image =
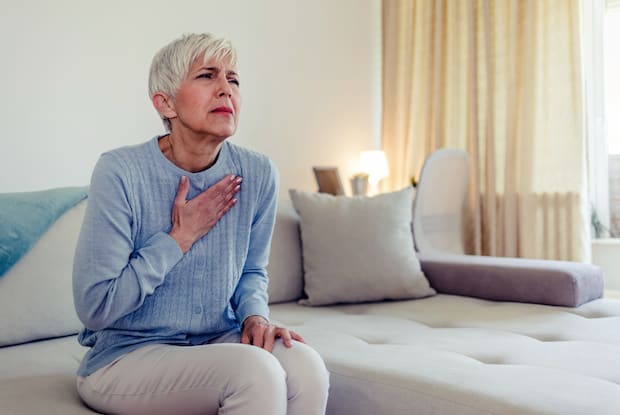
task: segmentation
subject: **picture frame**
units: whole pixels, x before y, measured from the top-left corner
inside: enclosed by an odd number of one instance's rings
[[[333,167],[315,166],[313,170],[318,186],[318,191],[321,193],[325,193],[337,196],[340,195],[344,195],[344,191],[337,167]]]

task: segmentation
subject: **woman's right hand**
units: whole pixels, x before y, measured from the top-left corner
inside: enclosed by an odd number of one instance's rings
[[[172,227],[169,234],[177,242],[184,253],[188,251],[194,243],[207,233],[228,210],[236,203],[235,194],[239,191],[242,178],[234,175],[227,175],[217,183],[202,192],[192,199],[187,201],[189,189],[189,181],[186,175],[182,177],[173,205],[172,216]]]

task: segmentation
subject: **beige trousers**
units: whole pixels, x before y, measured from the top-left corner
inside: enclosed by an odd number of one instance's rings
[[[77,383],[78,393],[85,403],[95,410],[107,414],[168,414],[181,415],[190,414],[213,415],[317,415],[325,413],[329,383],[329,374],[318,353],[305,344],[294,342],[293,347],[287,348],[278,339],[272,354],[258,347],[234,343],[222,343],[193,346],[151,345],[135,350],[86,377],[78,377]]]

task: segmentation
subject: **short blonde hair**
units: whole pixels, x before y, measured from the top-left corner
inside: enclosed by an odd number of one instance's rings
[[[188,73],[189,69],[195,60],[202,54],[205,63],[213,58],[217,60],[228,59],[234,68],[237,63],[237,53],[229,40],[215,36],[209,33],[200,34],[186,34],[163,47],[154,57],[152,61],[149,76],[149,97],[153,97],[158,91],[174,98],[181,83]],[[163,118],[165,129],[170,132],[171,127],[169,119]]]

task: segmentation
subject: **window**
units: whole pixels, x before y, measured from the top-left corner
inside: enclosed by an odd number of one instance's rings
[[[620,0],[581,0],[582,16],[582,68],[584,80],[584,110],[585,122],[584,127],[588,156],[588,184],[591,218],[591,235],[593,239],[611,237],[620,238],[620,74],[620,55],[616,52],[620,41]]]
[[[606,116],[606,128],[609,174],[609,199],[610,225],[609,234],[613,237],[620,237],[620,56],[617,52],[620,39],[620,1],[613,2],[608,1],[604,18],[603,47],[604,75],[604,97]]]

